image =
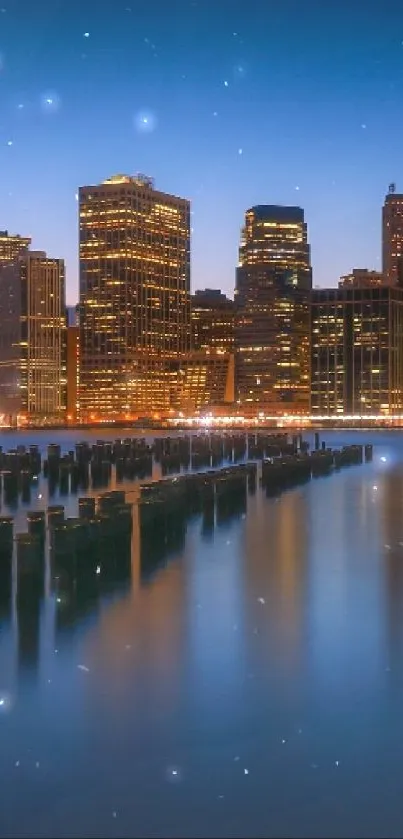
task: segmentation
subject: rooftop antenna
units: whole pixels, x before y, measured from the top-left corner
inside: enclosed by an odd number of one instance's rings
[[[390,183],[389,186],[388,190],[389,194],[395,194],[396,190],[396,184],[394,183]]]

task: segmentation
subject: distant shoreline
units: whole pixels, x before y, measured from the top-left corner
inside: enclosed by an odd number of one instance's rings
[[[387,422],[370,424],[364,422],[360,423],[327,423],[322,420],[319,424],[314,422],[309,425],[262,425],[256,426],[253,422],[239,426],[235,425],[205,426],[171,425],[157,423],[153,424],[139,424],[114,422],[98,424],[60,425],[9,427],[0,428],[0,435],[32,433],[61,432],[98,431],[101,435],[104,430],[110,431],[114,429],[130,431],[134,434],[146,434],[154,432],[164,432],[168,435],[175,432],[190,433],[209,431],[213,433],[226,432],[238,433],[243,432],[251,433],[258,432],[297,434],[311,433],[317,431],[394,431],[399,432],[403,431],[403,425],[395,425]]]

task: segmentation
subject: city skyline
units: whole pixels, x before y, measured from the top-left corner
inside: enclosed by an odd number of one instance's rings
[[[39,10],[24,0],[14,0],[1,12],[0,87],[4,114],[0,136],[2,227],[33,237],[32,245],[66,260],[68,303],[78,299],[77,194],[80,184],[98,183],[115,172],[143,172],[154,178],[158,189],[188,197],[192,203],[192,288],[216,287],[233,296],[239,234],[245,209],[260,203],[298,205],[304,208],[311,243],[314,285],[333,286],[357,264],[381,269],[380,208],[389,183],[401,179],[399,139],[403,49],[398,29],[403,13],[397,2],[388,2],[388,16],[376,1],[368,3],[365,21],[359,4],[308,2],[304,8],[304,35],[301,39],[296,2],[272,4],[229,2],[199,4],[178,0],[171,11],[163,4],[149,9],[125,2],[115,4],[112,16],[81,9],[78,2],[42,3]]]

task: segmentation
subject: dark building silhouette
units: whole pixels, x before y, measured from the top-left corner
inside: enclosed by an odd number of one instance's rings
[[[391,184],[383,206],[382,215],[382,248],[383,272],[386,283],[393,285],[398,283],[402,284],[403,276],[403,194],[399,194],[395,192],[395,185]]]

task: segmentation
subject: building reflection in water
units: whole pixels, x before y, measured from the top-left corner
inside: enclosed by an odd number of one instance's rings
[[[378,481],[378,502],[382,531],[382,541],[380,553],[381,570],[384,576],[385,600],[386,605],[385,626],[386,630],[385,641],[384,669],[387,673],[389,683],[396,687],[403,688],[403,671],[402,667],[403,655],[403,468],[401,464],[391,464],[390,468],[385,470]]]
[[[380,485],[374,490],[373,467],[345,470],[328,479],[312,482],[310,489],[309,516],[310,540],[309,587],[307,605],[309,616],[310,653],[312,688],[320,695],[328,696],[329,703],[337,700],[341,706],[353,690],[358,693],[373,688],[379,677],[379,669],[382,658],[383,614],[382,605],[382,568],[379,562],[382,538],[379,507]]]
[[[285,689],[288,682],[294,680],[304,662],[306,639],[305,612],[307,567],[310,534],[307,525],[307,488],[302,487],[284,493],[278,498],[266,498],[262,495],[257,496],[256,505],[246,519],[242,549],[245,559],[245,587],[248,594],[248,621],[255,620],[255,631],[259,642],[255,645],[258,656],[270,661],[274,680]]]

